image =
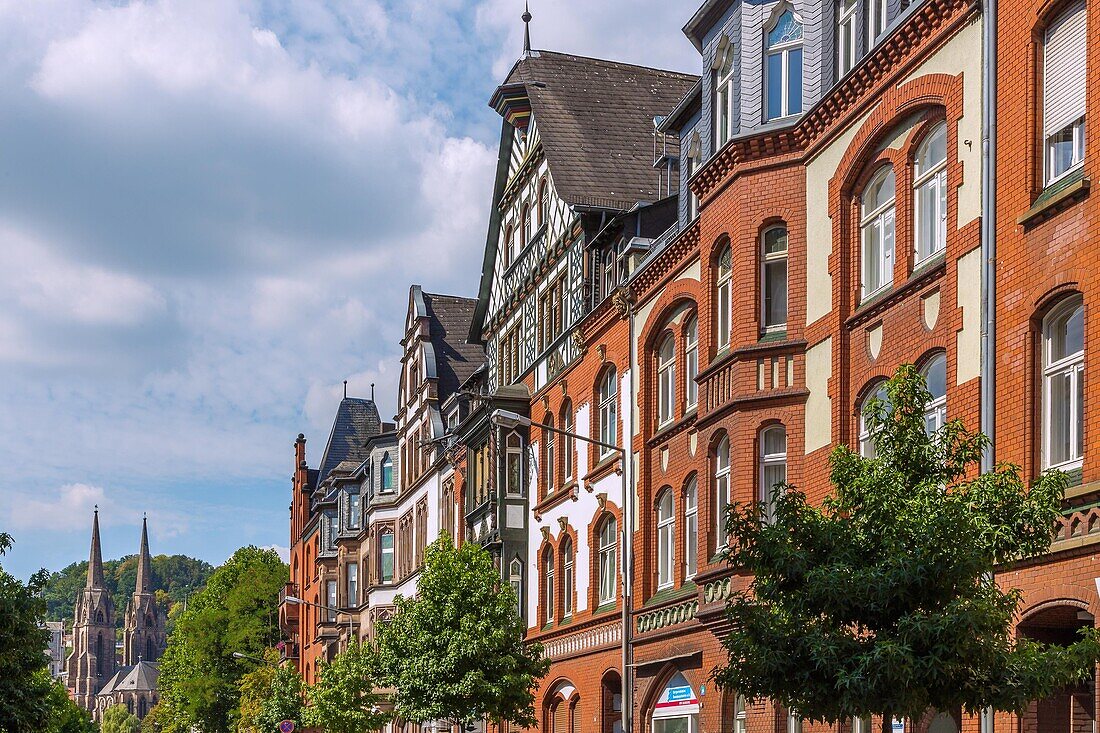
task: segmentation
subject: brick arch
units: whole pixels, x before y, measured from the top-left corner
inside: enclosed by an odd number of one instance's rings
[[[1026,608],[1017,611],[1014,622],[1017,627],[1027,622],[1028,619],[1042,612],[1058,606],[1069,606],[1088,611],[1095,616],[1100,612],[1100,604],[1096,601],[1087,601],[1082,599],[1082,588],[1078,586],[1071,586],[1067,584],[1060,584],[1048,587],[1044,587],[1037,591]]]
[[[1038,319],[1042,319],[1048,311],[1064,298],[1076,294],[1083,294],[1080,285],[1085,279],[1085,273],[1079,268],[1072,268],[1059,272],[1051,273],[1044,281],[1035,285],[1029,293],[1029,299],[1032,303]]]
[[[689,302],[698,310],[699,297],[702,285],[701,281],[690,278],[683,278],[672,281],[662,288],[661,294],[657,299],[646,322],[638,334],[639,347],[648,349],[654,346],[658,335],[662,332],[669,317],[675,310],[685,302]]]
[[[667,684],[676,673],[681,673],[692,687],[695,693],[699,694],[701,681],[696,678],[696,670],[684,669],[672,662],[666,662],[661,668],[659,673],[653,676],[649,684],[640,699],[638,710],[641,715],[639,730],[650,730],[649,722],[658,698]]]

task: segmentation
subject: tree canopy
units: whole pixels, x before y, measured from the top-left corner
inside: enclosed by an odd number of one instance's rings
[[[465,724],[485,718],[525,726],[534,726],[534,688],[550,667],[539,644],[524,645],[525,624],[517,612],[518,602],[512,586],[503,583],[489,553],[474,543],[466,543],[458,550],[446,535],[428,547],[415,599],[397,598],[394,620],[379,628],[379,660],[387,681],[394,689],[395,714],[404,720],[416,722],[439,720]]]
[[[100,727],[101,733],[141,733],[142,721],[135,715],[130,712],[123,705],[113,705],[104,712]]]
[[[330,663],[321,663],[317,683],[309,688],[308,695],[311,704],[307,712],[307,723],[322,729],[327,733],[366,733],[377,730],[389,719],[389,715],[380,709],[382,699],[377,691],[379,678],[376,651],[368,644],[353,643]]]
[[[183,733],[195,725],[208,733],[228,733],[234,728],[239,710],[239,683],[255,662],[233,658],[233,652],[254,656],[261,656],[278,638],[277,615],[277,595],[288,579],[288,568],[274,551],[250,546],[236,551],[230,559],[211,574],[204,589],[189,598],[186,610],[179,614],[174,632],[170,635],[167,649],[160,661],[160,702],[157,707],[157,719],[165,733]]]
[[[298,724],[302,723],[302,715],[304,704],[301,677],[293,666],[279,666],[280,653],[274,648],[265,651],[262,663],[257,662],[256,668],[241,678],[240,685],[240,713],[236,729],[237,733],[268,733],[276,730],[279,723],[284,720],[290,720]]]
[[[979,476],[975,469],[988,439],[953,420],[931,436],[925,433],[924,415],[931,398],[917,369],[906,364],[886,385],[887,400],[873,400],[866,415],[877,455],[866,458],[841,445],[830,457],[832,492],[819,507],[810,505],[802,492],[790,486],[777,486],[771,520],[758,504],[735,504],[728,515],[729,561],[741,573],[752,575],[751,587],[732,596],[727,607],[732,629],[724,641],[730,661],[715,673],[719,684],[750,699],[769,698],[809,719],[832,721],[871,714],[918,716],[926,710],[962,708],[972,713],[989,706],[1002,711],[1021,711],[1029,702],[1089,676],[1100,654],[1097,630],[1090,629],[1069,647],[1049,646],[1011,633],[1020,593],[999,587],[992,578],[995,566],[1043,553],[1049,548],[1066,483],[1063,474],[1047,471],[1026,488],[1016,466],[1004,465]]]
[[[46,580],[46,571],[40,569],[25,585],[0,567],[0,651],[0,720],[0,733],[36,733],[47,728],[51,716],[50,695],[52,682],[47,675],[42,674],[47,665],[47,659],[43,652],[48,646],[48,634],[41,624],[45,615],[45,604],[41,597],[41,592]],[[10,535],[0,532],[0,556],[6,554],[13,541]]]

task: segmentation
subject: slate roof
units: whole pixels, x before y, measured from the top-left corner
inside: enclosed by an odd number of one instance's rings
[[[157,664],[145,661],[139,661],[136,665],[124,666],[117,671],[97,694],[104,695],[117,692],[134,691],[150,691],[155,690],[159,672]]]
[[[555,190],[568,204],[625,211],[640,201],[652,201],[660,198],[657,173],[653,167],[654,117],[665,115],[676,107],[699,78],[693,75],[550,51],[538,51],[518,61],[490,104],[494,107],[503,89],[525,87],[553,176]]]
[[[478,301],[472,298],[435,294],[424,292],[423,297],[429,320],[429,337],[435,354],[438,383],[438,397],[440,405],[452,394],[485,362],[485,353],[482,345],[466,343]]]
[[[345,397],[340,403],[319,468],[315,486],[320,485],[332,470],[345,460],[360,463],[369,456],[365,447],[366,439],[381,432],[381,421],[376,404],[372,400]]]

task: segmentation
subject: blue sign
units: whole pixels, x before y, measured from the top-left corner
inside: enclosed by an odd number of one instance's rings
[[[693,699],[692,691],[689,686],[682,686],[680,687],[672,687],[667,689],[667,702],[676,702]]]

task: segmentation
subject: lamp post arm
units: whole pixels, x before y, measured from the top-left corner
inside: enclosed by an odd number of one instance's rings
[[[591,438],[591,437],[568,431],[539,422],[531,421],[530,425],[539,429],[555,433],[574,438],[574,439],[589,443],[617,452],[621,455],[625,457],[625,450],[623,447]]]

